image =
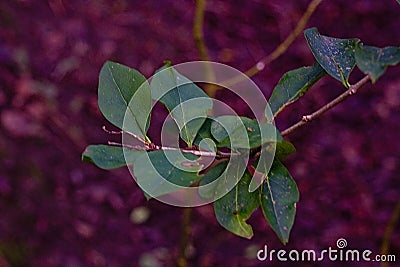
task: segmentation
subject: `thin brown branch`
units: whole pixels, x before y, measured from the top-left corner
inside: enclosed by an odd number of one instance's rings
[[[390,219],[386,227],[380,251],[381,255],[388,255],[390,251],[390,245],[392,236],[400,217],[400,200],[399,200],[396,205],[393,211]],[[388,262],[382,262],[381,267],[385,267],[389,266]]]
[[[189,241],[190,241],[191,233],[191,221],[193,208],[184,208],[182,222],[182,226],[180,244],[179,255],[177,261],[177,265],[180,267],[186,267],[188,266],[187,259],[187,255],[186,257]]]
[[[159,146],[152,143],[144,145],[135,145],[123,144],[109,141],[108,144],[111,145],[123,147],[128,148],[133,150],[148,151],[163,150],[167,150],[171,151],[171,150],[184,152],[185,153],[190,153],[198,156],[207,157],[214,157],[217,159],[229,158],[232,156],[240,155],[237,153],[232,152],[230,153],[222,152],[220,151],[214,152],[198,150],[184,149],[180,148],[172,147]]]
[[[306,10],[292,31],[283,42],[278,45],[271,53],[260,60],[251,68],[244,72],[248,77],[252,77],[264,69],[266,65],[268,65],[279,57],[287,51],[290,46],[303,31],[306,27],[307,23],[312,15],[323,0],[312,0],[309,4]],[[242,76],[237,76],[227,81],[223,82],[225,86],[229,86],[241,82],[243,78]]]
[[[142,143],[146,145],[150,144],[148,143],[150,142],[148,142],[142,138],[134,134],[127,131],[122,130],[120,131],[116,131],[108,130],[105,125],[104,127],[103,125],[102,130],[109,134],[112,134],[117,135],[125,133],[131,136]]]
[[[206,61],[210,60],[209,59],[208,52],[207,48],[205,44],[203,32],[204,17],[204,13],[206,5],[206,1],[204,0],[196,0],[196,5],[194,21],[193,30],[193,36],[195,43],[200,55],[200,59]]]
[[[289,47],[303,31],[307,24],[311,16],[317,8],[318,6],[324,0],[312,0],[308,5],[306,10],[297,23],[295,28],[293,30],[283,42],[276,47],[274,51],[273,51],[268,55],[259,61],[252,67],[244,73],[249,77],[251,77],[263,70],[266,66],[286,52]]]
[[[285,136],[295,131],[302,126],[311,121],[314,120],[322,115],[322,114],[331,109],[337,105],[342,102],[350,96],[356,93],[360,87],[361,88],[364,85],[370,80],[370,76],[366,74],[366,76],[350,87],[350,88],[333,100],[316,111],[309,115],[307,115],[303,116],[301,120],[287,129],[283,131],[282,130],[281,136]]]
[[[203,26],[204,24],[204,16],[206,5],[206,0],[196,0],[196,5],[194,21],[193,26],[193,38],[195,42],[201,60],[206,61],[211,61],[209,56],[207,47],[205,43]],[[207,84],[204,86],[204,90],[211,98],[215,97],[216,92],[218,89],[218,87],[212,84]],[[210,81],[214,81],[215,79],[213,71],[211,65],[205,64],[206,80]]]
[[[231,153],[227,153],[219,151],[215,152],[203,151],[197,150],[193,150],[170,147],[157,146],[156,145],[154,150],[179,150],[186,153],[190,153],[199,156],[209,157],[224,158],[228,158],[235,155],[239,155],[238,154],[233,152]]]
[[[146,151],[149,149],[144,146],[138,145],[131,145],[118,143],[116,142],[108,141],[108,145],[115,146],[123,147],[128,148],[134,150]]]

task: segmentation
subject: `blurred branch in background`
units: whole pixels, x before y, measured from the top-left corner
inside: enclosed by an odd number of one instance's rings
[[[205,44],[203,31],[204,19],[204,14],[206,5],[206,1],[204,0],[196,0],[196,4],[194,21],[193,28],[193,36],[195,43],[200,55],[200,59],[206,61],[210,60],[209,58],[207,46]]]
[[[196,0],[195,13],[193,27],[193,37],[198,51],[200,55],[200,59],[204,61],[209,61],[210,59],[208,54],[208,50],[204,40],[203,28],[204,22],[204,13],[206,6],[206,0]],[[188,247],[191,234],[191,226],[192,208],[185,208],[183,211],[183,216],[181,226],[181,235],[180,240],[179,253],[176,264],[180,267],[184,267],[188,266],[186,254],[187,247]],[[211,97],[216,91],[216,87],[210,84],[207,84],[204,89]],[[211,68],[207,68],[207,76],[213,75]]]
[[[400,216],[400,200],[399,200],[396,205],[392,213],[391,217],[385,230],[380,252],[381,255],[389,255],[391,239],[394,230],[399,220]],[[382,262],[381,266],[384,267],[388,267],[390,263],[386,262]]]
[[[283,42],[276,47],[271,53],[262,59],[255,65],[246,71],[245,73],[248,77],[252,77],[265,68],[265,66],[269,64],[276,59],[286,52],[286,51],[290,46],[303,31],[305,28],[310,18],[316,9],[323,0],[312,0],[309,4],[306,10],[292,31]]]
[[[300,19],[297,23],[295,27],[283,42],[278,45],[271,53],[260,60],[251,68],[244,72],[248,77],[252,77],[264,69],[265,69],[265,66],[269,64],[278,58],[287,51],[287,50],[296,39],[304,30],[310,18],[320,4],[324,0],[312,0],[309,4],[306,10]],[[203,30],[205,4],[205,0],[197,0],[196,3],[196,8],[194,24],[193,30],[195,42],[200,55],[201,60],[209,60],[207,49],[204,41]],[[219,88],[214,86],[210,86],[205,89],[206,93],[211,97],[215,97],[216,92]],[[223,82],[227,86],[235,84],[241,81],[242,77],[243,76],[239,76]]]
[[[177,265],[180,267],[186,267],[188,266],[187,259],[187,252],[191,235],[191,226],[192,212],[193,208],[184,208],[183,212],[183,216],[181,230],[180,245],[179,252],[179,256],[177,260]]]

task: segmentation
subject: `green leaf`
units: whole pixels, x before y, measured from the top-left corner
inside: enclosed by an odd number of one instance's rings
[[[316,28],[311,28],[304,31],[305,37],[314,56],[317,61],[329,75],[342,82],[345,87],[350,87],[348,80],[349,76],[355,65],[354,50],[355,46],[360,40],[355,38],[351,39],[342,39],[329,37],[321,35]]]
[[[214,138],[211,133],[211,128],[212,120],[211,118],[207,118],[199,130],[194,141],[193,140],[193,144],[197,146],[203,150],[215,152],[215,148],[214,146],[217,142]],[[210,144],[214,142],[214,145]]]
[[[212,109],[212,99],[207,96],[204,91],[187,78],[178,72],[173,67],[165,66],[156,72],[151,81],[151,87],[153,99],[162,102],[166,107],[177,124],[180,130],[181,138],[191,147],[198,132],[205,120],[210,109]]]
[[[239,154],[231,156],[229,161],[225,161],[215,166],[204,175],[199,184],[199,189],[198,187],[199,194],[202,198],[214,201],[220,198],[225,195],[233,189],[236,185],[245,172],[247,164],[248,152],[243,150],[239,150]]]
[[[250,239],[253,235],[252,227],[245,222],[259,206],[258,197],[258,192],[249,193],[248,187],[252,177],[247,169],[243,176],[237,184],[231,191],[221,198],[214,202],[214,209],[216,217],[219,223],[225,228],[236,235]]]
[[[258,124],[257,120],[253,120],[245,117],[231,116],[222,116],[215,118],[211,125],[211,133],[218,142],[217,147],[231,147],[232,149],[243,148],[253,148],[258,147],[267,142],[275,142],[283,139],[282,138],[279,132],[274,125],[267,123]]]
[[[299,200],[299,192],[296,184],[286,168],[277,160],[275,160],[266,179],[263,184],[260,191],[260,200],[262,211],[264,216],[283,244],[288,242],[291,229],[293,225],[296,211],[296,204]]]
[[[125,166],[134,162],[135,159],[146,152],[144,151],[134,150],[115,146],[101,145],[89,145],[82,154],[82,162],[89,162],[93,163],[98,167],[104,169],[113,169]],[[125,151],[126,160],[124,156],[124,149]]]
[[[281,161],[285,160],[289,155],[293,154],[296,150],[293,144],[285,140],[281,140],[275,143],[269,143],[265,145],[261,148],[261,152],[262,152],[259,156],[258,161],[251,167],[254,167],[254,175],[249,187],[249,191],[252,192],[258,188],[263,182],[266,178],[267,166],[270,166],[273,162],[274,159]]]
[[[221,176],[226,169],[227,165],[227,161],[225,161],[218,164],[209,170],[203,177],[200,181],[199,186],[199,194],[202,198],[206,199],[210,199],[214,197],[215,191],[215,190],[218,185],[210,187],[202,187],[214,181]]]
[[[384,73],[386,69],[389,65],[393,66],[399,64],[400,60],[400,47],[389,47],[381,48],[360,44],[356,46],[355,53],[355,57],[358,68],[365,74],[369,74],[373,83]]]
[[[139,185],[146,193],[152,197],[156,197],[180,190],[179,186],[184,187],[189,186],[201,178],[198,174],[202,167],[203,166],[196,161],[199,157],[189,153],[182,153],[179,151],[174,150],[170,151],[156,150],[140,156],[135,161],[133,171]]]
[[[276,145],[275,158],[281,161],[285,160],[288,156],[296,152],[296,150],[293,144],[290,142],[284,140],[280,142],[277,142]]]
[[[317,63],[309,67],[304,67],[292,70],[284,74],[275,87],[269,100],[269,103],[273,116],[276,117],[278,113],[282,111],[286,106],[296,101],[307,92],[309,88],[313,86],[319,79],[320,79],[327,74],[322,67]]]
[[[108,120],[120,129],[124,126],[124,130],[130,132],[147,140],[146,133],[149,125],[151,106],[151,91],[145,77],[135,70],[123,65],[113,62],[108,61],[103,66],[100,72],[99,78],[98,97],[98,104],[101,111],[107,120]],[[124,118],[127,123],[124,125]]]

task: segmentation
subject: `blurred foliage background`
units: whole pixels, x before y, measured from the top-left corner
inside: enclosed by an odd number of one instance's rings
[[[0,3],[0,266],[175,266],[181,234],[182,209],[165,205],[154,200],[147,202],[127,170],[103,171],[80,161],[82,150],[90,143],[103,143],[114,138],[100,129],[104,125],[112,128],[101,115],[97,105],[97,81],[100,68],[106,60],[117,61],[139,70],[148,78],[167,59],[175,63],[200,59],[192,34],[195,2],[182,0],[148,1],[7,0]],[[322,249],[335,246],[337,238],[346,238],[350,248],[369,249],[379,254],[389,221],[399,200],[400,148],[400,82],[399,67],[392,68],[374,85],[367,85],[356,95],[313,122],[288,137],[297,146],[297,153],[288,160],[288,167],[298,184],[301,195],[291,239],[285,249]],[[204,36],[210,59],[227,64],[245,72],[272,51],[289,35],[306,9],[309,1],[287,1],[269,0],[231,1],[209,0],[206,6],[204,17]],[[272,249],[283,248],[275,234],[266,225],[259,211],[249,219],[256,233],[252,240],[245,240],[230,234],[217,224],[211,205],[195,208],[191,227],[192,233],[186,251],[190,266],[258,266],[255,253],[266,244]],[[383,47],[400,43],[400,5],[394,0],[326,1],[322,2],[308,22],[308,27],[318,27],[321,34],[344,38],[358,37],[366,44]],[[268,97],[283,72],[313,63],[313,58],[301,34],[284,54],[252,78]],[[282,130],[344,91],[339,82],[325,78],[300,101],[283,111],[277,120],[277,127]],[[228,103],[241,114],[250,115],[240,100],[222,90],[215,96]],[[400,255],[400,233],[394,224],[394,230],[390,237],[390,253]],[[355,82],[363,75],[356,70],[349,81]],[[157,126],[149,134],[157,140]],[[156,119],[152,119],[153,126],[161,123]]]

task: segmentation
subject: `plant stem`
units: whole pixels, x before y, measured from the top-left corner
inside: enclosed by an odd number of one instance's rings
[[[173,150],[178,151],[178,150],[185,153],[190,153],[198,156],[209,157],[214,157],[218,159],[229,158],[232,156],[240,155],[238,153],[232,152],[230,153],[218,151],[216,152],[205,151],[197,150],[185,149],[174,147],[169,147],[159,146],[152,143],[148,144],[144,146],[140,145],[135,145],[123,144],[116,142],[108,141],[108,144],[111,145],[123,147],[135,150],[145,151],[166,150]]]
[[[193,38],[195,42],[201,61],[211,61],[209,56],[207,47],[205,43],[203,26],[204,24],[204,16],[206,4],[206,0],[196,0],[196,5],[194,21],[193,28]],[[216,85],[209,83],[204,86],[204,90],[211,98],[215,97],[216,91],[219,89]],[[210,64],[205,64],[206,78],[207,81],[215,81],[214,73],[212,68]]]
[[[283,131],[282,130],[281,136],[285,136],[295,131],[302,126],[311,121],[321,116],[322,114],[331,109],[337,105],[342,102],[350,96],[356,93],[358,90],[360,88],[367,83],[370,79],[369,75],[366,75],[366,76],[350,87],[350,88],[333,100],[316,111],[309,115],[307,115],[303,116],[301,120],[295,124]]]
[[[292,31],[286,38],[283,42],[278,45],[273,51],[262,59],[258,61],[255,65],[243,73],[248,77],[252,77],[264,69],[266,65],[268,65],[279,57],[287,51],[290,46],[296,39],[298,35],[302,33],[306,26],[308,21],[319,5],[323,0],[314,0],[309,3],[306,10]],[[242,76],[238,76],[230,79],[221,83],[226,87],[233,85],[242,81],[243,77]]]
[[[389,255],[390,243],[392,235],[397,223],[398,223],[400,216],[400,200],[399,200],[396,205],[387,226],[386,227],[380,251],[381,256],[382,255]],[[389,262],[382,262],[381,266],[384,267],[389,266]]]
[[[193,36],[195,43],[200,55],[201,60],[207,61],[209,60],[208,51],[204,41],[203,29],[204,19],[204,13],[206,5],[206,1],[204,0],[196,0],[196,5],[194,21],[193,30]]]
[[[186,267],[188,266],[187,261],[186,252],[189,242],[191,234],[191,226],[190,228],[192,213],[192,208],[184,208],[183,215],[182,226],[181,233],[180,246],[179,255],[177,261],[177,265],[180,267]]]
[[[244,73],[249,77],[253,76],[262,70],[265,66],[269,64],[280,56],[285,53],[288,48],[303,31],[306,26],[308,21],[318,6],[323,0],[312,0],[309,4],[306,10],[298,22],[293,30],[282,43],[277,46],[271,53],[259,61],[258,63]]]

